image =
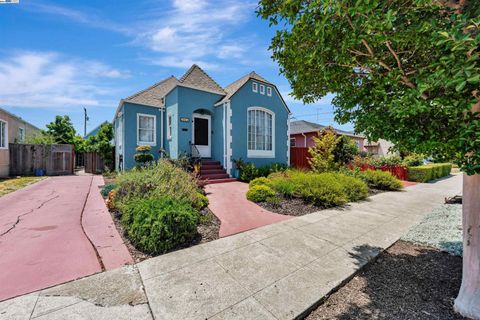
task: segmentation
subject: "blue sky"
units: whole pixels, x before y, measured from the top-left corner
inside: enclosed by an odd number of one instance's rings
[[[128,1],[112,0],[90,1],[62,1],[20,0],[20,4],[0,4],[0,106],[18,115],[42,128],[58,114],[66,114],[70,116],[78,132],[83,132],[83,107],[87,108],[90,120],[87,125],[87,131],[106,120],[111,120],[119,100],[151,85],[171,75],[179,77],[194,63],[198,64],[223,87],[253,70],[277,85],[292,111],[295,118],[308,120],[348,130],[352,129],[351,125],[340,126],[334,123],[330,95],[312,105],[304,105],[288,95],[290,88],[287,80],[279,74],[279,67],[270,57],[268,47],[274,31],[269,27],[267,22],[256,17],[255,10],[257,4],[253,1],[217,0],[150,0]]]

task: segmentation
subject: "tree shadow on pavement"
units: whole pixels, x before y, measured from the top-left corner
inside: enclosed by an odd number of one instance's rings
[[[376,260],[368,265],[343,287],[333,294],[321,305],[307,316],[308,320],[319,319],[337,319],[341,320],[364,319],[464,319],[453,311],[453,303],[461,283],[462,257],[453,256],[430,247],[414,245],[404,241],[398,241],[394,246],[378,256]],[[362,265],[377,248],[367,248],[363,245],[353,248],[359,253],[351,256],[357,260],[356,265]]]

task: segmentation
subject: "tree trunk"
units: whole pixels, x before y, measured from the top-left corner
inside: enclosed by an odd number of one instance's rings
[[[476,319],[480,319],[480,174],[469,176],[464,174],[463,187],[463,269],[462,282],[459,294],[455,301],[454,309],[465,317]]]

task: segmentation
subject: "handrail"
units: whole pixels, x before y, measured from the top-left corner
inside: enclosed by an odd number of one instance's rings
[[[200,153],[196,145],[190,142],[189,141],[191,149],[191,154],[192,158],[196,159],[200,159],[201,157]]]

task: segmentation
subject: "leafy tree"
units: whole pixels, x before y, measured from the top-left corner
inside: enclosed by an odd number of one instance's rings
[[[61,144],[73,144],[75,135],[76,132],[72,123],[69,116],[66,115],[64,116],[57,115],[54,121],[46,125],[47,129],[47,133],[53,137],[56,143]]]
[[[335,148],[333,152],[334,158],[335,163],[341,166],[343,166],[349,163],[353,160],[354,156],[358,154],[359,150],[357,145],[354,140],[346,136],[342,135],[336,140]]]
[[[462,286],[454,308],[465,316],[480,318],[480,218],[480,116],[480,63],[480,1],[454,0],[261,0],[257,13],[277,28],[271,47],[273,58],[279,62],[282,72],[291,83],[294,96],[306,102],[313,102],[331,92],[336,93],[333,103],[336,108],[336,120],[343,123],[352,121],[358,132],[364,132],[369,140],[388,139],[402,149],[455,160],[466,174],[464,178],[464,264]]]
[[[73,139],[74,149],[76,153],[82,153],[86,152],[87,145],[86,141],[83,137],[79,135],[75,135]]]
[[[105,165],[108,167],[112,167],[113,161],[112,145],[111,142],[114,136],[112,124],[108,123],[103,123],[98,132],[95,136],[90,136],[86,141],[86,146],[84,150],[92,152],[97,152],[104,161]]]
[[[310,157],[308,161],[313,171],[317,173],[320,173],[333,170],[336,168],[334,153],[336,146],[337,142],[337,138],[336,134],[332,128],[326,128],[319,132],[317,137],[313,137],[314,146],[309,148]]]

